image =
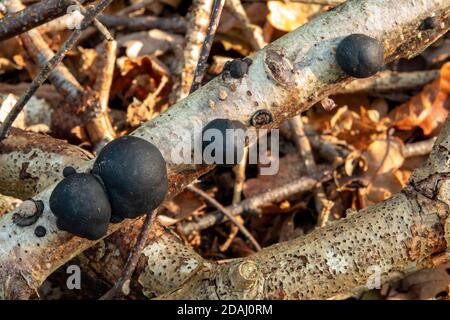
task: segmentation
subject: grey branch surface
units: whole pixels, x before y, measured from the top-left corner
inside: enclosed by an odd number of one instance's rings
[[[253,62],[247,75],[241,79],[215,79],[153,120],[146,123],[132,134],[154,143],[160,150],[168,163],[170,198],[212,167],[198,165],[178,165],[171,163],[171,151],[184,143],[183,137],[194,134],[194,125],[205,123],[215,118],[227,118],[245,121],[258,109],[264,108],[273,112],[274,122],[269,126],[277,127],[286,119],[308,108],[328,95],[337,91],[351,80],[340,70],[335,61],[335,48],[343,36],[358,32],[377,38],[384,45],[386,62],[402,57],[410,57],[420,52],[449,29],[450,3],[446,0],[421,1],[399,0],[384,1],[369,0],[365,1],[348,1],[279,39],[251,57]],[[239,260],[225,265],[205,267],[178,290],[168,296],[176,298],[227,298],[311,298],[326,297],[362,284],[367,278],[365,267],[369,264],[379,264],[389,278],[392,272],[418,266],[420,261],[446,248],[443,222],[448,214],[448,146],[448,124],[436,145],[429,166],[415,174],[411,188],[387,201],[301,238],[267,248],[242,264]],[[38,239],[34,234],[35,226],[19,227],[12,222],[13,213],[32,214],[25,204],[0,218],[0,298],[28,298],[45,279],[61,265],[96,243],[58,230],[47,201],[57,181],[37,176],[37,182],[29,182],[39,194],[32,199],[44,201],[44,213],[37,223],[46,227],[48,236]],[[433,14],[439,22],[434,30],[418,31],[423,19]],[[36,159],[36,146],[21,154],[19,163],[31,162]],[[79,160],[72,164],[81,171],[89,171],[93,161]],[[2,170],[2,175],[18,178],[17,164]],[[131,225],[133,220],[111,226],[108,234]],[[59,157],[47,159],[46,166],[61,166]],[[11,194],[26,190],[25,184],[4,191]],[[0,146],[2,157],[11,157],[3,141]],[[431,198],[429,192],[437,191],[443,200]],[[159,261],[151,260],[145,268],[151,269]],[[242,279],[236,276],[231,284],[229,274],[242,275]],[[51,176],[62,179],[62,174],[53,172]],[[349,265],[343,266],[341,261],[349,259]],[[429,185],[429,177],[436,180]]]

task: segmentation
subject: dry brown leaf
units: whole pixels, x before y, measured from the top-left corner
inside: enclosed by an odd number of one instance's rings
[[[450,61],[441,67],[441,73],[440,78],[425,86],[421,92],[410,100],[391,111],[389,115],[396,127],[402,130],[412,130],[419,126],[425,135],[431,136],[441,128],[447,116],[450,103],[449,101],[450,85]]]
[[[164,205],[171,214],[165,214],[176,221],[179,221],[188,217],[196,215],[204,209],[206,208],[206,203],[200,198],[191,192],[189,191],[182,192],[166,203]]]
[[[269,9],[269,13],[267,17],[268,21],[276,28],[280,30],[288,32],[292,31],[307,22],[309,18],[319,12],[322,6],[318,5],[304,4],[296,2],[268,1],[267,4]]]
[[[342,140],[344,140],[357,149],[365,149],[370,145],[372,141],[385,138],[389,122],[387,118],[381,118],[380,112],[376,109],[367,109],[361,105],[358,112],[355,111],[345,106],[338,109],[334,115],[330,118],[329,125],[331,134]]]
[[[439,294],[444,292],[449,293],[450,283],[450,263],[449,262],[432,269],[425,269],[412,274],[401,280],[397,287],[392,289],[389,293],[387,299],[392,300],[421,300],[434,298]]]
[[[367,149],[362,152],[362,157],[366,159],[367,170],[361,179],[366,180],[368,187],[362,195],[365,206],[377,203],[384,200],[394,194],[398,192],[404,187],[405,179],[403,175],[397,173],[398,169],[404,164],[403,149],[403,142],[399,139],[391,136],[388,140],[375,140]]]

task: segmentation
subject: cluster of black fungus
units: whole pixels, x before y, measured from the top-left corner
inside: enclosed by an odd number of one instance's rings
[[[76,173],[74,168],[68,167],[64,169],[63,174],[65,178],[55,188],[50,198],[50,207],[57,219],[57,228],[91,240],[96,240],[106,235],[107,229],[110,222],[117,222],[127,218],[134,218],[152,211],[163,201],[167,193],[168,187],[166,164],[164,159],[159,150],[152,144],[143,139],[131,136],[124,136],[109,143],[99,154],[90,173]]]

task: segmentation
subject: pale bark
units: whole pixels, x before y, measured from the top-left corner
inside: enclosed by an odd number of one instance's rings
[[[337,90],[350,81],[336,64],[334,50],[342,37],[355,32],[364,33],[380,40],[385,49],[385,61],[415,55],[448,30],[450,5],[447,0],[419,1],[349,1],[283,37],[252,56],[253,63],[248,74],[239,80],[216,78],[196,92],[178,103],[165,113],[132,133],[157,145],[169,164],[170,198],[210,168],[199,165],[175,165],[171,163],[171,151],[183,141],[183,135],[194,134],[194,124],[205,123],[215,118],[229,118],[247,121],[256,110],[264,108],[272,112],[274,120],[270,127],[278,126],[287,118],[304,110]],[[205,278],[204,284],[190,289],[185,285],[170,297],[206,297],[303,298],[324,297],[360,284],[365,278],[360,262],[379,263],[387,273],[409,265],[420,258],[424,258],[445,248],[443,229],[433,229],[442,223],[419,220],[424,217],[436,218],[439,213],[443,220],[448,213],[439,202],[431,200],[412,190],[408,190],[387,202],[363,211],[356,215],[289,243],[282,243],[265,250],[254,258],[258,273],[251,290],[229,290],[250,282],[248,278],[228,286],[226,275],[235,271],[236,262],[221,266],[214,275],[205,271],[190,279],[194,285],[201,278]],[[0,298],[26,298],[57,268],[95,243],[58,230],[48,204],[54,183],[33,198],[44,202],[44,212],[38,223],[47,228],[46,238],[36,238],[33,227],[19,227],[10,220],[15,211],[0,218]],[[423,32],[417,37],[418,29],[423,19],[433,13],[440,23],[437,28]],[[350,249],[370,242],[375,242],[373,253],[356,251],[350,258]],[[438,146],[448,153],[448,136],[438,140]],[[111,226],[109,233],[130,225],[132,220]],[[341,257],[350,261],[344,273],[338,270]],[[436,188],[448,194],[448,184],[444,178],[443,183],[435,184]],[[78,163],[81,172],[89,170],[93,162]],[[253,263],[246,263],[244,271],[255,270]],[[292,279],[292,268],[297,268],[299,278]],[[428,202],[437,206],[431,211],[424,205]],[[274,266],[279,272],[270,273],[269,265]],[[448,158],[446,163],[440,163],[442,169],[448,169]],[[265,275],[264,283],[259,282],[260,274]],[[403,243],[407,249],[397,247],[399,243]],[[215,279],[218,287],[212,286]]]

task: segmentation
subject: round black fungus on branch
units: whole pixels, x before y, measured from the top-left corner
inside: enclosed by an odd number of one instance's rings
[[[229,74],[232,78],[239,79],[243,77],[244,77],[244,75],[248,73],[249,66],[252,64],[252,60],[248,58],[243,59],[237,58],[235,59],[227,62],[224,66],[224,72]]]
[[[215,164],[225,166],[234,166],[242,161],[245,144],[245,139],[246,126],[240,121],[225,119],[214,119],[203,128],[202,135],[202,148],[203,162],[207,164]]]
[[[70,176],[71,175],[76,173],[76,171],[73,167],[69,166],[63,169],[63,176],[66,177]]]
[[[353,34],[344,38],[339,44],[336,51],[336,58],[338,64],[344,72],[353,77],[358,78],[364,78],[372,76],[382,69],[384,62],[384,50],[378,40],[362,34]]]
[[[422,23],[420,27],[421,30],[430,30],[435,29],[438,25],[438,20],[435,16],[431,16],[426,18],[422,21]]]
[[[90,174],[84,173],[77,173],[69,176],[60,182],[53,191],[50,197],[50,208],[57,219],[56,223],[58,228],[84,238],[91,240],[96,240],[101,238],[106,234],[111,216],[111,207],[106,193],[101,183],[97,178]]]
[[[161,204],[167,194],[168,186],[166,163],[161,153],[157,147],[144,139],[132,136],[124,136],[114,140],[104,147],[99,154],[95,162],[91,173],[101,178],[109,198],[112,210],[112,222],[119,222],[121,218],[134,218],[151,212]]]

